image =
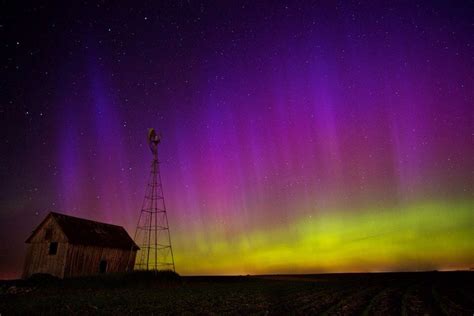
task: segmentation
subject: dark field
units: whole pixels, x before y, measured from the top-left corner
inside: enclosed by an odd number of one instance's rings
[[[115,276],[76,279],[63,281],[42,279],[29,281],[3,281],[0,285],[0,312],[1,316],[13,314],[116,314],[239,314],[358,315],[474,315],[474,272],[427,272],[423,273],[334,274],[308,275],[229,277],[176,277],[154,278],[150,276],[133,277]]]

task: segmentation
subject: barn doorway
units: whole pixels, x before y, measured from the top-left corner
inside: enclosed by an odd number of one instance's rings
[[[107,261],[105,260],[101,260],[99,266],[99,273],[101,273],[102,274],[107,272]]]

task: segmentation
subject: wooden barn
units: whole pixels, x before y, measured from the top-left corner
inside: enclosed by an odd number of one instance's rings
[[[23,274],[24,279],[36,273],[45,273],[62,278],[90,275],[111,272],[124,272],[133,268],[138,247],[123,227],[89,220],[51,212],[37,227],[26,241],[28,245]]]

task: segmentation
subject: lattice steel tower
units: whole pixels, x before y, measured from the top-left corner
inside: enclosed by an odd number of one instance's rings
[[[138,222],[135,233],[134,240],[136,244],[140,247],[136,257],[135,270],[171,270],[175,271],[175,267],[165,203],[163,193],[158,157],[158,145],[161,140],[161,135],[158,135],[152,127],[148,131],[148,143],[153,155],[150,175]]]

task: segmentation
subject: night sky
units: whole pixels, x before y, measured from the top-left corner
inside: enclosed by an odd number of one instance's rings
[[[232,274],[463,269],[474,267],[474,2],[430,1],[418,6],[413,0],[390,5],[325,1],[321,4],[303,1],[224,1],[207,2],[177,1],[122,1],[36,1],[30,6],[20,1],[3,1],[0,10],[0,131],[0,278],[19,277],[26,249],[24,240],[50,210],[124,226],[133,237],[152,158],[146,143],[147,128],[154,127],[163,134],[160,152],[162,177],[177,271],[182,274]]]

